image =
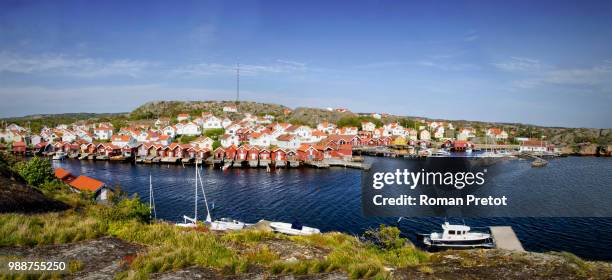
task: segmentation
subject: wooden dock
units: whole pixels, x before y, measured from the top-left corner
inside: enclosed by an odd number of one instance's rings
[[[525,251],[520,241],[513,230],[511,226],[490,226],[490,231],[495,243],[496,248],[514,251],[518,251],[522,252]]]

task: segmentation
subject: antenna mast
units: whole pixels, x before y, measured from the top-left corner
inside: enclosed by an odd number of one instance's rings
[[[236,79],[236,104],[237,106],[239,101],[240,87],[240,67],[239,63],[237,63],[236,74],[237,74]]]

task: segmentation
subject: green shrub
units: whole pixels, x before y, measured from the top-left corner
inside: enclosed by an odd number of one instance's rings
[[[39,157],[35,157],[29,160],[17,163],[16,167],[17,171],[22,178],[29,184],[33,186],[37,187],[54,179],[54,173],[51,164],[48,160],[43,159]]]

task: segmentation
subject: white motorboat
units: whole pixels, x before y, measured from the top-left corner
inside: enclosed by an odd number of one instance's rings
[[[59,151],[55,153],[52,158],[54,160],[62,160],[66,158],[67,155],[68,154],[62,151]]]
[[[469,148],[466,148],[465,153],[468,154],[472,154],[473,151],[471,147],[467,147]]]
[[[291,224],[291,223],[276,222],[272,222],[271,221],[270,226],[275,232],[282,233],[290,235],[309,235],[321,233],[319,229],[300,225],[296,223]]]
[[[451,155],[451,153],[447,151],[443,150],[438,150],[434,152],[433,152],[428,156],[431,157],[450,157]]]
[[[221,231],[230,230],[240,230],[249,225],[245,223],[231,218],[221,218],[221,219],[210,222],[210,229],[213,230]]]
[[[462,225],[453,225],[446,222],[442,225],[443,232],[435,232],[424,236],[423,243],[429,247],[440,248],[493,248],[495,245],[491,236],[489,233],[479,232],[471,232],[470,226]]]

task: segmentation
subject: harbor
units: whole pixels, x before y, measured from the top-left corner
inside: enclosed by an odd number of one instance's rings
[[[214,204],[213,217],[230,217],[252,225],[263,219],[270,221],[297,222],[319,229],[323,232],[338,231],[359,235],[369,228],[376,228],[380,224],[396,225],[396,218],[367,218],[361,215],[360,190],[361,170],[346,168],[283,168],[269,173],[263,168],[240,168],[227,170],[203,168],[202,178],[209,204]],[[75,174],[86,175],[103,181],[110,186],[118,186],[131,195],[138,194],[144,202],[148,202],[149,188],[149,176],[151,173],[154,190],[157,215],[159,219],[174,223],[183,220],[182,215],[193,215],[193,168],[184,168],[179,164],[117,164],[111,161],[63,160],[52,162],[55,168],[61,167]],[[524,250],[537,252],[558,251],[568,251],[588,259],[604,260],[609,255],[606,249],[596,244],[612,243],[612,220],[605,218],[473,218],[457,219],[449,218],[451,222],[467,224],[476,228],[496,226],[511,226]],[[515,185],[533,186],[536,182],[551,192],[566,192],[562,187],[567,185],[567,180],[590,186],[589,191],[607,186],[601,185],[612,172],[606,162],[607,158],[583,157],[567,157],[550,161],[549,166],[543,169],[532,168],[529,161],[513,160],[505,161],[496,167],[505,170],[494,182],[500,188],[513,189]],[[408,218],[396,226],[416,244],[421,244],[412,234],[437,231],[445,219],[433,218]],[[363,161],[376,165],[387,165],[391,170],[399,159],[379,157],[365,157]],[[532,193],[533,200],[546,199],[545,193]],[[541,234],[542,227],[549,229],[545,235]],[[201,203],[200,214],[206,212]]]

